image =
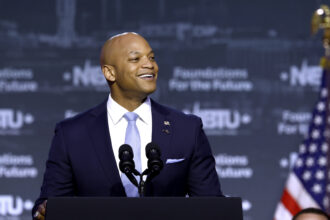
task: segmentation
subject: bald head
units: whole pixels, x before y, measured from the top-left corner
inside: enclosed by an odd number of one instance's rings
[[[318,208],[307,208],[298,212],[292,219],[293,220],[329,220],[330,218],[326,212]]]
[[[156,90],[156,82],[158,74],[158,66],[155,60],[154,52],[146,40],[141,36],[135,33],[130,32],[117,35],[106,41],[102,49],[100,58],[101,68],[104,75],[109,85],[111,93],[111,97],[118,103],[130,111],[133,110],[140,105],[147,96]]]
[[[300,215],[295,219],[298,220],[328,220],[328,217],[325,216],[320,214],[312,213],[305,213]]]
[[[119,34],[112,37],[107,40],[104,44],[101,51],[100,59],[101,69],[104,65],[108,65],[115,66],[116,60],[121,58],[126,51],[124,51],[127,45],[133,42],[148,44],[148,46],[149,46],[148,42],[140,35],[136,33],[132,32],[126,32]]]

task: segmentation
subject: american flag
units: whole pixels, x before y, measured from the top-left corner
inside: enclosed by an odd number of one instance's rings
[[[311,124],[310,123],[307,137],[299,147],[299,154],[292,170],[289,174],[281,199],[275,211],[274,220],[291,220],[294,215],[302,209],[310,207],[319,208],[329,213],[330,177],[330,173],[328,170],[328,158],[330,134],[330,115],[329,96],[330,80],[329,71],[323,70],[322,79],[319,98],[313,111]]]

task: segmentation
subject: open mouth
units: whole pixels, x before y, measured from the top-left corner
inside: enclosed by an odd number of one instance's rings
[[[139,75],[139,78],[147,79],[151,79],[155,77],[155,74],[149,73],[145,73],[147,74],[143,74]]]

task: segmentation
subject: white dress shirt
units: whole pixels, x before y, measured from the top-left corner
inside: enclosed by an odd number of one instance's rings
[[[128,124],[127,120],[122,116],[129,111],[116,102],[112,98],[110,94],[107,103],[107,108],[108,124],[112,147],[114,154],[116,162],[120,175],[122,174],[119,169],[119,156],[118,154],[120,146],[125,143],[125,139],[126,129]],[[141,160],[142,173],[147,167],[147,158],[145,154],[145,148],[147,144],[151,142],[152,136],[152,121],[151,104],[149,96],[138,108],[132,111],[138,115],[136,123],[140,135],[141,147],[141,155],[135,155],[133,157],[140,156]]]

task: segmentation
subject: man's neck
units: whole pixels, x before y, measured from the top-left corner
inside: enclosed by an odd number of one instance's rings
[[[142,99],[132,98],[119,98],[111,94],[112,99],[118,103],[120,105],[129,111],[132,112],[136,109],[145,101],[147,97],[146,97]]]

